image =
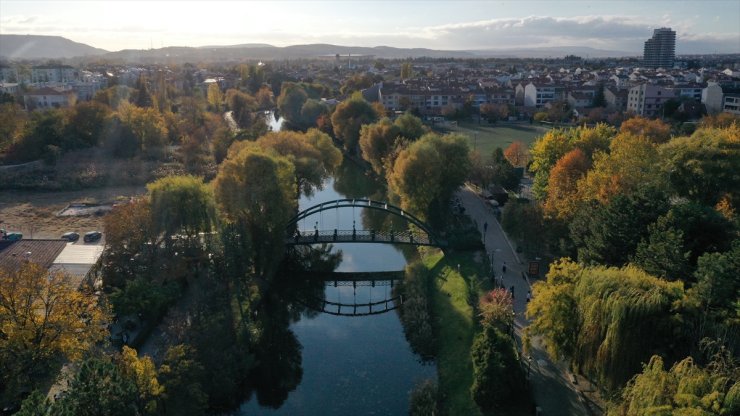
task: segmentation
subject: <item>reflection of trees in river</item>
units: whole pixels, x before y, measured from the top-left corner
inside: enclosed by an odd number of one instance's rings
[[[335,173],[334,180],[334,190],[346,198],[365,198],[379,192],[383,192],[383,186],[371,177],[364,170],[359,167],[352,161],[345,158],[343,162]]]

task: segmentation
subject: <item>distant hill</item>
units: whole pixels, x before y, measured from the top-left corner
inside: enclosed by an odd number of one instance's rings
[[[85,44],[72,41],[63,37],[57,36],[21,35],[0,34],[0,56],[10,59],[61,59],[85,56],[100,55],[108,52],[108,51],[90,46]]]
[[[261,60],[308,59],[324,56],[345,55],[371,55],[378,58],[396,59],[425,57],[444,58],[475,58],[476,54],[466,51],[447,51],[419,48],[396,48],[384,46],[368,47],[343,46],[327,44],[318,44],[296,45],[281,47],[264,44],[247,44],[240,45],[193,47],[167,47],[158,49],[142,50],[124,50],[105,54],[105,59],[145,63],[168,62],[220,61]]]
[[[480,57],[509,58],[561,58],[568,55],[575,55],[584,58],[601,58],[614,57],[635,56],[642,55],[637,53],[622,51],[597,49],[589,47],[575,46],[562,46],[558,47],[522,48],[481,50],[476,50],[468,51]]]

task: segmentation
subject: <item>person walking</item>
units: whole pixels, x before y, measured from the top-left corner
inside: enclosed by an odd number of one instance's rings
[[[526,298],[526,302],[528,303],[531,299],[531,290],[528,290]]]
[[[505,274],[507,269],[506,262],[503,262],[502,269],[502,274]]]

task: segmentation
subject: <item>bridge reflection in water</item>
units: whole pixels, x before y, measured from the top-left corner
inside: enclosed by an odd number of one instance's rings
[[[301,272],[301,277],[324,280],[326,287],[353,287],[352,299],[344,301],[338,299],[336,301],[311,297],[307,299],[296,299],[303,305],[314,311],[336,316],[356,317],[383,314],[399,308],[403,303],[403,294],[394,294],[394,288],[403,277],[404,271],[396,272],[326,272],[322,273],[314,272]],[[364,288],[369,288],[372,294],[372,288],[383,288],[383,299],[373,301],[371,295],[368,301],[358,301],[357,287]]]
[[[421,246],[439,246],[440,244],[434,241],[430,240],[429,235],[423,232],[401,231],[349,230],[338,230],[320,230],[306,231],[297,230],[293,237],[286,238],[285,245],[305,245],[327,243],[376,243],[399,244],[407,244]]]

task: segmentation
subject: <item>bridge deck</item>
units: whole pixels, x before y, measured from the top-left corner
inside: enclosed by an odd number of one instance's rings
[[[427,234],[408,231],[386,231],[364,230],[321,230],[319,231],[297,231],[295,235],[287,237],[285,241],[286,245],[304,245],[328,243],[375,243],[398,244],[407,244],[421,246],[441,246],[440,243],[430,239]]]

